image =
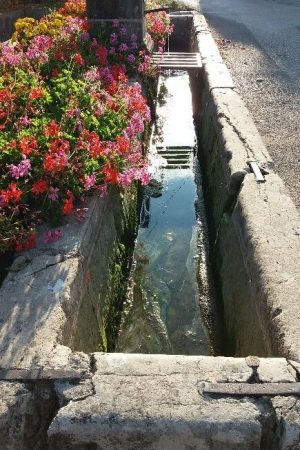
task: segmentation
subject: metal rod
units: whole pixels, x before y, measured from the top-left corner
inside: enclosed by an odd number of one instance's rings
[[[300,395],[300,382],[295,382],[293,383],[265,383],[261,384],[255,383],[256,384],[242,383],[203,383],[203,387],[202,392],[209,394],[229,395],[238,396],[260,396],[267,395],[271,396],[286,395]]]

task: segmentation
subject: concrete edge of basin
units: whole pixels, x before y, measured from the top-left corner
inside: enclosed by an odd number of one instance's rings
[[[186,450],[193,448],[240,449],[296,449],[299,443],[300,401],[296,396],[267,396],[213,395],[203,392],[209,383],[232,383],[240,386],[255,380],[267,387],[269,383],[278,383],[278,393],[282,382],[293,386],[299,377],[299,364],[281,358],[237,358],[193,356],[124,354],[111,354],[95,353],[90,355],[92,363],[90,369],[81,380],[42,380],[38,382],[28,381],[0,381],[1,395],[0,429],[3,433],[2,449],[31,449],[33,444],[43,444],[41,448],[49,450],[94,449],[119,450],[145,449],[158,450]]]
[[[273,172],[273,162],[243,101],[235,89],[231,76],[222,59],[203,15],[195,11],[193,28],[196,39],[194,45],[198,46],[203,62],[203,80],[204,92],[202,106],[207,116],[204,126],[202,147],[208,146],[212,151],[203,152],[208,166],[213,158],[218,158],[219,173],[222,180],[219,197],[224,196],[213,209],[215,228],[218,228],[225,216],[231,220],[233,225],[252,293],[252,299],[261,329],[262,338],[265,342],[263,351],[271,356],[280,355],[300,361],[300,305],[299,301],[300,285],[300,219],[299,214],[287,190],[279,176]],[[265,174],[266,183],[257,183],[253,173],[249,173],[248,164],[250,160],[259,162]],[[239,354],[248,354],[246,348]],[[234,284],[234,275],[230,281]],[[218,184],[218,179],[211,182]]]
[[[238,358],[162,355],[116,354],[105,354],[94,353],[93,357],[94,361],[94,370],[92,378],[93,392],[87,397],[78,401],[71,401],[58,412],[48,430],[48,450],[83,448],[88,445],[100,448],[119,450],[145,449],[162,450],[198,448],[234,449],[274,448],[284,449],[299,443],[299,402],[296,397],[274,397],[270,399],[220,395],[208,395],[203,392],[204,383],[247,383],[255,373],[258,381],[265,383],[293,383],[296,379],[294,370],[284,358],[272,359],[260,359],[258,368],[254,370],[244,358]]]

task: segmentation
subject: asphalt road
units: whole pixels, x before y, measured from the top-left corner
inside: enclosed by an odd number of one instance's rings
[[[238,90],[248,107],[275,164],[275,169],[282,178],[289,189],[292,197],[300,211],[300,46],[300,0],[200,0],[200,5],[216,40],[222,55],[236,84]]]

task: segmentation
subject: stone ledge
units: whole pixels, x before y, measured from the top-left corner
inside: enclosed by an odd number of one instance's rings
[[[191,448],[229,450],[242,448],[246,450],[260,448],[261,442],[267,442],[270,446],[264,448],[272,448],[277,438],[275,427],[275,412],[269,408],[268,403],[264,398],[259,399],[209,396],[202,394],[199,385],[202,381],[216,382],[246,382],[253,371],[242,358],[223,358],[165,355],[101,354],[95,353],[93,357],[95,362],[95,372],[92,378],[94,393],[86,399],[70,403],[60,410],[52,422],[48,432],[49,450],[81,448],[92,447],[96,449],[117,450],[130,450],[134,448],[146,450],[187,450]],[[283,359],[260,359],[260,376],[266,381],[296,381],[289,372],[287,362]],[[273,428],[273,438],[268,435],[268,428]],[[296,410],[295,418],[300,416]]]

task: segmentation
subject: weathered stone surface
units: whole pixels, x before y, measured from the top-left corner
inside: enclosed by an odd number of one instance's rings
[[[28,414],[30,409],[30,405],[33,395],[23,384],[19,383],[0,382],[0,389],[1,393],[0,404],[0,422],[1,444],[1,448],[4,450],[11,450],[23,448],[24,440],[24,436],[26,432],[25,428],[27,424],[26,421],[26,414]]]
[[[122,0],[87,0],[87,14],[92,26],[92,32],[96,34],[100,27],[107,26],[107,22],[110,22],[115,19],[121,19],[122,24],[126,27],[128,34],[122,38],[125,40],[130,38],[131,34],[136,34],[139,42],[142,42],[145,33],[144,10],[144,0],[127,0],[126,2]]]
[[[16,21],[20,18],[25,17],[32,17],[37,19],[41,17],[47,13],[49,9],[45,7],[38,7],[36,6],[30,7],[31,6],[16,10],[4,13],[0,13],[0,41],[5,41],[11,38],[14,31],[14,25]]]
[[[279,448],[282,450],[300,450],[300,402],[298,398],[294,397],[277,397],[272,400],[272,404],[275,410],[276,414],[278,429],[277,433],[279,437]]]
[[[97,370],[96,377],[100,377],[103,375],[135,376],[168,375],[178,375],[191,374],[198,375],[202,381],[221,382],[246,382],[252,374],[252,370],[247,365],[243,358],[210,357],[202,356],[191,356],[177,355],[173,357],[168,355],[153,355],[113,353],[111,354],[95,354],[96,368]]]
[[[107,355],[95,354],[97,370],[93,378],[95,394],[84,401],[72,402],[59,411],[49,429],[49,449],[54,450],[59,449],[84,448],[89,445],[94,449],[132,450],[133,448],[149,450],[187,450],[192,448],[203,449],[255,449],[259,447],[262,436],[262,427],[259,419],[261,412],[256,403],[248,399],[241,400],[204,398],[199,390],[199,381],[204,380],[244,379],[251,371],[243,360],[238,359],[189,357],[154,355]]]
[[[123,0],[87,0],[87,12],[89,18],[104,19],[143,19],[144,13],[144,0],[126,0],[126,2]]]

